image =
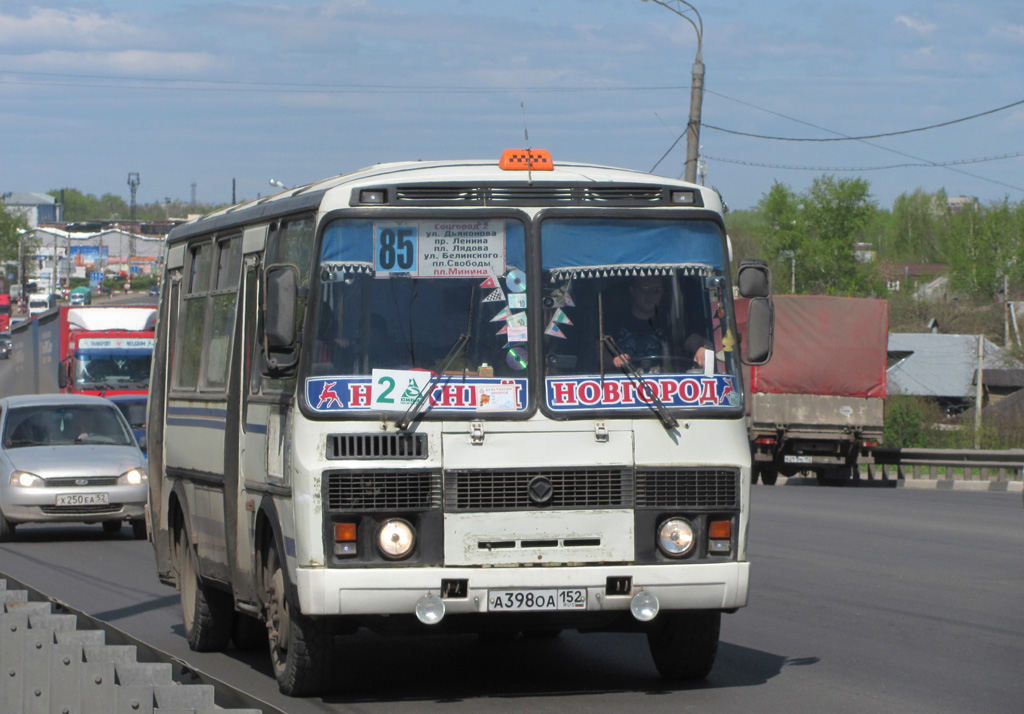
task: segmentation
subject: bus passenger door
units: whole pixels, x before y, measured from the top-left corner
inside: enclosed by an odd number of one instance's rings
[[[267,495],[274,496],[274,485],[283,479],[283,465],[281,451],[286,410],[277,394],[262,394],[261,356],[257,343],[259,336],[259,317],[260,261],[257,255],[245,256],[242,292],[243,302],[242,368],[238,394],[240,399],[240,434],[239,445],[240,489],[236,559],[237,567],[245,572],[233,579],[237,599],[256,602],[255,579],[255,521],[260,502]]]

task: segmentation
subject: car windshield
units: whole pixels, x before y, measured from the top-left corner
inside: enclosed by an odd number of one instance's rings
[[[106,444],[128,446],[133,443],[132,439],[116,409],[99,404],[91,405],[54,405],[10,408],[4,423],[3,444],[6,449],[32,446],[55,445],[87,445]]]

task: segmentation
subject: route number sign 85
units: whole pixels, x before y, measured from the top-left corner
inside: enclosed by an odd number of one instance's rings
[[[375,244],[374,251],[375,271],[379,273],[402,272],[417,273],[418,239],[417,224],[376,224],[375,229]]]

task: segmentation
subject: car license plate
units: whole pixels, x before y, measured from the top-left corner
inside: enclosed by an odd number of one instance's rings
[[[808,456],[794,455],[785,455],[783,459],[785,463],[812,463],[812,457]]]
[[[538,611],[587,609],[587,590],[583,588],[561,588],[559,589],[543,589],[489,590],[488,595],[489,611]]]
[[[109,501],[107,493],[93,493],[91,494],[62,494],[57,496],[56,505],[61,506],[103,505],[107,505]]]

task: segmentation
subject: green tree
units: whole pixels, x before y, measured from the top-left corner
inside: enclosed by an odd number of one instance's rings
[[[941,250],[939,239],[939,214],[935,208],[940,205],[945,205],[945,200],[940,204],[936,195],[925,192],[919,188],[909,194],[905,193],[899,195],[894,202],[880,250],[886,260],[930,263],[939,261]]]
[[[971,296],[982,297],[991,296],[1002,288],[1003,276],[1013,269],[1016,263],[1015,259],[1021,252],[1020,239],[1015,230],[1018,220],[1007,199],[989,207],[965,208],[955,213],[947,208],[944,212],[942,220],[945,229],[944,252],[949,268],[950,286],[954,291]]]
[[[869,292],[873,268],[859,264],[855,258],[854,245],[864,239],[866,229],[873,219],[876,207],[870,195],[868,183],[862,179],[836,179],[832,176],[826,175],[815,180],[803,198],[803,210],[806,232],[798,251],[798,281],[806,290],[821,293],[850,295]]]
[[[25,218],[13,214],[0,204],[0,262],[5,263],[17,262],[19,255],[19,246],[21,242],[20,231],[27,230],[28,226]]]

